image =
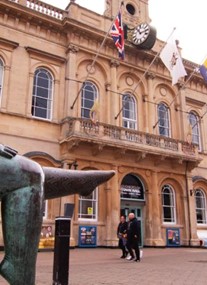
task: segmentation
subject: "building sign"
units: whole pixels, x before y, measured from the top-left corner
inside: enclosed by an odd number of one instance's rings
[[[79,246],[82,247],[96,247],[96,240],[97,230],[96,226],[79,226]]]
[[[179,229],[173,228],[168,228],[166,229],[167,241],[167,246],[175,247],[176,246],[180,246],[180,234]]]
[[[141,186],[125,185],[121,185],[121,198],[124,199],[129,199],[144,200],[144,190],[142,186],[141,184]]]

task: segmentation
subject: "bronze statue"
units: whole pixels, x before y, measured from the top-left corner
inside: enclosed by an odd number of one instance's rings
[[[90,193],[100,184],[107,181],[114,175],[114,171],[84,171],[57,169],[57,168],[42,167],[37,163],[25,157],[18,155],[16,151],[6,146],[0,145],[0,196],[2,211],[2,224],[5,252],[5,256],[0,265],[0,274],[8,281],[10,285],[35,285],[35,270],[39,239],[41,230],[43,211],[43,205],[44,199],[51,199],[77,193],[84,196]]]

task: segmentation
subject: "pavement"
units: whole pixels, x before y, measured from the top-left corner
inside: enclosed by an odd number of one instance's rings
[[[128,261],[120,258],[121,252],[119,249],[102,248],[76,248],[70,250],[69,280],[68,285],[126,285],[130,284],[135,285],[139,284],[148,285],[155,285],[159,284],[168,285],[207,285],[207,249],[203,248],[144,248],[141,262]],[[38,252],[36,272],[36,285],[52,285],[53,267],[53,262],[54,252]],[[8,285],[8,284],[0,275],[0,285]],[[3,252],[0,252],[0,261],[3,257]]]

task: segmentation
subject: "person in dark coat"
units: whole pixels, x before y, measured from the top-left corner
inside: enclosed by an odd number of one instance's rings
[[[130,256],[127,259],[129,260],[140,261],[140,257],[139,242],[139,223],[134,214],[135,213],[129,213],[129,217],[127,233],[127,248],[129,252]],[[136,254],[136,258],[135,256]]]
[[[119,240],[118,245],[121,250],[122,250],[122,254],[121,258],[125,258],[126,257],[128,253],[126,249],[126,234],[128,225],[126,221],[126,216],[122,215],[120,218],[120,223],[118,224],[117,231],[117,236]]]

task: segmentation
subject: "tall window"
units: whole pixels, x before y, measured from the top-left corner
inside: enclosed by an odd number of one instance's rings
[[[170,137],[170,133],[169,118],[169,112],[168,108],[164,103],[160,103],[158,106],[158,120],[159,134],[168,137]]]
[[[34,78],[33,86],[32,107],[32,116],[47,119],[51,119],[52,115],[52,106],[53,84],[53,80],[52,76],[48,70],[43,68],[39,68],[35,71]]]
[[[98,189],[96,188],[92,193],[87,196],[79,196],[79,209],[78,218],[80,219],[84,219],[97,220],[97,212],[98,198],[97,200],[98,193]]]
[[[1,58],[0,59],[0,103],[1,105],[2,92],[3,84],[3,80],[4,68],[4,64]]]
[[[199,149],[200,149],[201,145],[200,147],[200,133],[199,118],[194,112],[190,112],[189,116],[188,119],[189,117],[189,122],[192,128],[192,143],[194,143],[198,145]]]
[[[169,185],[164,185],[162,189],[162,200],[163,218],[163,222],[166,223],[175,223],[175,196],[173,188]]]
[[[129,94],[124,94],[122,98],[122,104],[123,108],[122,113],[122,123],[123,127],[132,129],[136,129],[137,125],[136,118],[136,104],[134,98]]]
[[[200,224],[206,224],[206,197],[203,191],[199,189],[197,190],[196,191],[195,195],[196,209],[196,213],[197,223]]]
[[[87,81],[83,83],[82,93],[81,100],[81,117],[84,118],[90,118],[90,111],[94,104],[95,100],[98,96],[98,93],[96,85],[91,82]]]

